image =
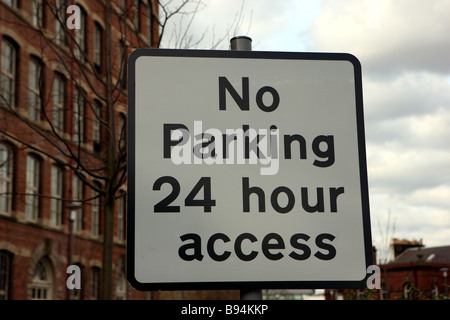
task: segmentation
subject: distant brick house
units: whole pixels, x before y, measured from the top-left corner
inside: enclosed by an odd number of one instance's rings
[[[380,269],[380,281],[381,289],[372,291],[365,290],[342,289],[326,290],[326,300],[367,299],[377,300],[381,299],[384,300],[407,299],[411,300],[422,299],[436,299],[448,297],[450,292],[450,280],[447,278],[450,273],[450,246],[431,247],[427,248],[419,241],[400,240],[393,238],[391,244],[391,254],[392,260],[385,264],[379,265]],[[374,247],[374,256],[376,251]]]
[[[432,299],[442,295],[448,296],[450,281],[447,279],[450,268],[450,246],[433,247],[427,248],[420,245],[407,248],[403,251],[398,252],[393,261],[381,266],[381,282],[382,290],[381,292],[383,299],[395,299],[401,297],[407,299]]]

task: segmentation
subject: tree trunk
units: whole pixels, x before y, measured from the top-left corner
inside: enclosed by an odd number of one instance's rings
[[[114,218],[115,204],[114,193],[107,191],[104,201],[104,229],[103,250],[102,273],[101,294],[100,298],[103,300],[112,300],[113,266],[113,247],[114,225]],[[111,188],[108,185],[107,190]]]
[[[117,179],[117,154],[114,105],[112,93],[113,89],[111,72],[112,68],[111,41],[111,5],[110,1],[106,1],[106,14],[105,39],[106,46],[105,50],[106,78],[106,107],[108,128],[109,128],[107,137],[108,141],[107,145],[106,166],[106,179],[104,207],[104,234],[103,257],[102,283],[101,290],[101,300],[110,300],[112,296],[113,270],[113,245],[114,223],[115,199],[115,195]]]

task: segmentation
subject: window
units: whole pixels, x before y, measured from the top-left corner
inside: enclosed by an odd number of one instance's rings
[[[85,102],[83,92],[77,87],[74,94],[74,101],[73,124],[73,140],[80,143],[84,141],[84,114]]]
[[[77,203],[79,203],[75,201],[79,200],[83,200],[83,185],[82,181],[79,177],[75,176],[73,177],[72,186],[72,199]],[[74,231],[78,231],[82,230],[83,226],[83,208],[81,207],[77,209],[76,210],[76,215],[75,220],[73,225],[73,229]]]
[[[119,133],[119,147],[122,151],[123,150],[126,148],[126,138],[127,140],[126,131],[126,116],[122,113],[120,113],[119,116]]]
[[[126,0],[119,0],[119,6],[121,10],[121,12],[124,12],[126,9]]]
[[[5,103],[12,108],[15,104],[15,97],[16,75],[16,60],[17,54],[15,46],[11,42],[7,40],[3,39],[2,43],[1,70],[1,81],[0,86],[2,99],[0,99],[1,104]]]
[[[116,299],[119,300],[125,300],[126,298],[126,283],[125,276],[123,272],[120,272],[116,281],[116,291],[115,289]]]
[[[84,267],[80,263],[76,263],[74,264],[80,268],[80,289],[76,289],[76,288],[70,290],[69,295],[69,299],[72,300],[81,300],[83,299],[84,291],[83,279],[84,273]]]
[[[94,64],[98,72],[102,71],[101,70],[102,50],[102,29],[99,24],[95,23],[94,28]]]
[[[10,283],[9,283],[11,268],[11,256],[8,252],[4,251],[0,251],[0,300],[8,300],[9,298],[9,293]]]
[[[32,300],[48,300],[52,299],[52,289],[53,279],[51,270],[49,262],[44,258],[37,262],[32,281]]]
[[[125,192],[122,191],[119,196],[118,200],[118,204],[117,225],[117,237],[119,241],[124,241],[125,239],[125,225],[126,201],[126,197]]]
[[[4,143],[0,143],[0,212],[3,213],[10,214],[11,210],[12,188],[12,168],[13,162],[11,149]]]
[[[134,8],[133,23],[136,29],[137,30],[139,31],[140,18],[139,15],[139,5],[140,1],[138,0],[134,0]]]
[[[30,59],[29,74],[29,93],[28,114],[30,119],[36,121],[40,120],[40,107],[41,103],[40,90],[40,84],[42,67],[36,59],[32,58]]]
[[[75,31],[75,48],[74,50],[75,58],[79,60],[84,60],[84,56],[86,49],[86,14],[84,10],[80,8],[80,29],[74,29]]]
[[[25,207],[26,218],[30,220],[37,220],[39,211],[39,185],[40,167],[40,163],[37,157],[33,155],[28,155],[27,160],[26,183],[26,194],[25,201],[26,209]]]
[[[92,236],[97,237],[99,236],[100,232],[100,193],[94,190],[94,198],[92,202],[92,207],[91,214],[92,222],[91,226],[92,230]],[[98,183],[96,187],[100,187]]]
[[[65,28],[65,16],[66,14],[65,9],[65,5],[64,0],[55,0],[55,12],[54,10],[55,18],[55,40],[58,45],[63,46],[66,44],[65,39],[64,26]]]
[[[57,165],[53,165],[51,171],[51,210],[50,223],[55,226],[60,226],[62,222],[63,200],[62,201],[63,195],[63,170],[59,167]]]
[[[31,3],[31,22],[34,26],[38,27],[42,27],[43,25],[43,9],[42,0],[32,0]]]
[[[118,60],[119,66],[120,75],[119,76],[121,87],[123,89],[125,89],[127,85],[127,57],[128,59],[127,54],[128,50],[126,44],[122,41],[120,41],[119,50]]]
[[[65,98],[65,82],[62,76],[56,73],[55,75],[53,86],[53,125],[55,130],[58,134],[62,134],[64,130],[64,120]]]
[[[432,286],[431,287],[430,294],[430,298],[432,299],[436,299],[439,295],[439,288],[436,282],[433,282]]]
[[[147,7],[147,38],[149,46],[150,48],[152,45],[152,30],[153,32],[152,26],[153,16],[152,18],[153,11],[152,13],[153,8],[153,4],[149,0],[149,4]]]
[[[94,151],[98,152],[101,151],[101,128],[102,110],[102,106],[100,102],[96,100],[93,106],[94,117],[93,122],[93,133]]]
[[[91,284],[90,288],[91,294],[90,292],[91,299],[99,299],[100,287],[100,268],[98,267],[92,267],[91,270]]]
[[[3,0],[3,2],[12,7],[17,8],[17,0]]]
[[[405,283],[403,287],[403,296],[404,298],[409,300],[413,300],[414,297],[412,284],[410,283]]]

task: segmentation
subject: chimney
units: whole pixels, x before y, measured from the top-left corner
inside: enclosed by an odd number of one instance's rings
[[[402,239],[392,238],[390,248],[391,252],[391,256],[394,260],[402,253],[406,250],[410,248],[419,248],[424,247],[424,246],[421,238],[419,241],[415,240],[410,241],[405,239]]]

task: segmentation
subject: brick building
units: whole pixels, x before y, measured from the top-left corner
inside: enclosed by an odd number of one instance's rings
[[[406,240],[392,239],[391,248],[394,255],[394,259],[388,263],[380,266],[381,270],[381,292],[383,299],[395,299],[401,297],[407,299],[432,299],[440,297],[448,297],[449,291],[449,283],[447,277],[447,271],[450,270],[450,246],[430,247],[428,248],[423,245],[421,241],[410,241]]]
[[[450,282],[447,278],[450,270],[450,246],[430,247],[428,248],[423,245],[422,240],[419,241],[393,238],[390,245],[391,259],[388,263],[378,265],[380,269],[380,283],[381,289],[372,291],[364,290],[327,290],[326,295],[328,300],[362,299],[379,300],[394,300],[399,299],[414,300],[437,299],[448,299],[450,291]]]
[[[110,256],[112,268],[111,299],[194,298],[237,297],[228,292],[154,293],[136,291],[127,284],[125,268],[126,244],[126,68],[127,56],[134,48],[155,46],[158,42],[158,26],[151,13],[157,14],[156,1],[122,0],[65,1],[61,0],[0,0],[0,41],[1,63],[0,100],[0,299],[100,299],[103,285],[102,277],[106,270],[103,261],[104,244],[109,238],[112,243]],[[66,282],[73,271],[67,271],[68,265],[76,265],[81,272],[81,289],[68,290]],[[67,12],[69,5],[76,6]],[[74,284],[78,278],[71,278]]]

